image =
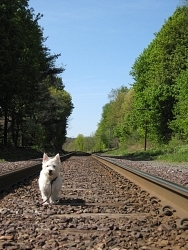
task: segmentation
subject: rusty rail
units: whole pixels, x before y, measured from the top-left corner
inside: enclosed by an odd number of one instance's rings
[[[12,186],[12,185],[16,184],[20,181],[25,179],[29,177],[35,176],[36,174],[40,172],[42,165],[42,161],[41,164],[37,164],[29,167],[24,167],[17,170],[11,171],[8,172],[8,173],[0,175],[0,191],[7,189],[7,188]],[[65,160],[74,154],[74,152],[61,156],[60,157],[61,161],[64,160]]]
[[[170,212],[175,212],[179,218],[188,217],[188,188],[179,185],[163,179],[152,175],[132,168],[124,165],[122,164],[114,164],[116,163],[110,161],[110,159],[107,160],[100,156],[96,155],[92,155],[92,157],[98,161],[99,161],[125,177],[133,182],[151,194],[151,195],[156,196],[161,200],[161,203],[163,207],[164,212],[166,212],[166,210],[174,210]],[[186,218],[186,222],[188,219]]]

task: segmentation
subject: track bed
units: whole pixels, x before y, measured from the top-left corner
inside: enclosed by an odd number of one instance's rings
[[[36,205],[42,202],[38,187],[38,175],[21,183],[13,188],[1,193],[0,218],[0,249],[70,249],[74,250],[97,249],[95,250],[106,249],[122,250],[125,249],[174,249],[188,249],[188,230],[175,227],[176,216],[173,214],[169,216],[165,213],[161,213],[161,205],[156,198],[151,197],[148,193],[142,190],[136,185],[114,171],[109,169],[89,156],[72,156],[67,160],[62,162],[62,168],[63,186],[60,195],[60,200],[58,205]]]

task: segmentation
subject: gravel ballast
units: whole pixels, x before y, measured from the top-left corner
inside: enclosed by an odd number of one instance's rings
[[[122,176],[99,163],[90,157],[82,157],[74,156],[62,162],[61,174],[63,179],[63,186],[60,195],[60,202],[56,205],[41,205],[42,201],[38,186],[38,175],[21,183],[16,187],[10,189],[0,194],[0,249],[5,249],[9,250],[18,249],[32,249],[36,250],[47,249],[59,250],[63,249],[76,250],[147,250],[156,250],[160,249],[169,250],[188,250],[188,236],[187,231],[179,227],[175,227],[177,218],[176,213],[169,216],[162,212],[160,202],[156,199],[153,200],[149,193],[145,192],[139,187]]]
[[[143,171],[161,178],[175,183],[184,186],[188,187],[188,163],[172,163],[157,161],[141,161],[129,160],[121,158],[115,157],[117,158],[111,157],[109,157],[105,156],[104,158],[114,162],[114,163],[118,163]]]

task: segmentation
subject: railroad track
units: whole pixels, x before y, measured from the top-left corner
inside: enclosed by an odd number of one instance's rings
[[[30,178],[34,176],[38,173],[39,173],[41,169],[42,163],[40,162],[41,163],[30,165],[32,166],[25,166],[21,168],[18,167],[18,169],[9,171],[7,173],[1,174],[0,175],[0,191],[4,190],[13,185],[15,185],[20,181],[21,181],[26,178],[30,177]],[[65,160],[75,153],[68,153],[68,154],[61,156],[61,161],[64,160]],[[41,160],[42,162],[42,157]]]
[[[97,155],[93,155],[93,157],[106,165],[115,171],[119,173],[135,183],[144,190],[145,190],[154,196],[158,197],[161,201],[161,204],[163,204],[163,209],[175,211],[174,212],[181,218],[188,216],[188,188],[179,185],[171,182],[152,175],[129,167],[119,163],[114,164],[114,162],[109,159],[107,160],[103,157],[101,157]]]
[[[61,198],[58,205],[50,205],[40,206],[41,200],[40,194],[38,188],[38,172],[32,173],[31,179],[27,178],[15,186],[1,192],[0,219],[0,249],[78,249],[82,250],[89,249],[112,249],[116,250],[131,249],[188,249],[188,223],[185,217],[187,200],[185,198],[183,208],[179,209],[177,204],[173,202],[173,199],[168,200],[161,195],[162,191],[158,194],[146,186],[146,175],[144,178],[144,184],[139,184],[138,180],[133,181],[133,176],[129,176],[122,172],[130,170],[124,170],[123,166],[119,167],[96,156],[86,156],[78,155],[74,156],[70,156],[62,162],[62,167],[63,187],[60,196]],[[182,194],[186,197],[186,192]]]

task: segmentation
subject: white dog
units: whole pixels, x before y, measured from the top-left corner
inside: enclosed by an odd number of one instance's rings
[[[58,154],[54,157],[48,157],[47,154],[44,153],[43,157],[42,168],[39,178],[39,189],[40,189],[44,205],[45,204],[49,203],[56,204],[58,201],[58,196],[62,186],[62,179],[60,175],[60,171],[61,163],[59,154]]]

